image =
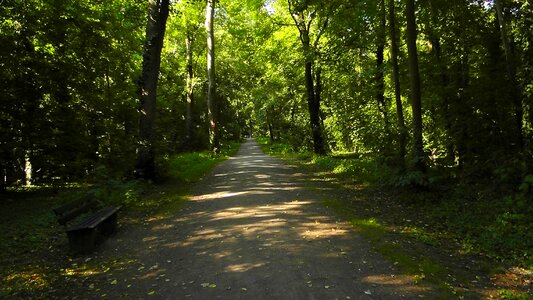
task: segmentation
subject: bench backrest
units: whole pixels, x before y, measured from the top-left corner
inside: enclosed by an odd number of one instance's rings
[[[93,195],[88,195],[82,199],[62,206],[57,208],[53,209],[58,221],[62,225],[64,225],[71,220],[75,219],[82,214],[95,209],[98,205],[98,203],[95,199]]]

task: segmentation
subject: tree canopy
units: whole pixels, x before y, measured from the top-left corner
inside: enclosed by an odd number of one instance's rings
[[[425,184],[428,172],[437,171],[454,178],[492,179],[504,184],[517,185],[532,174],[533,158],[533,5],[531,1],[357,0],[314,1],[310,0],[214,0],[213,34],[215,49],[216,89],[209,89],[207,62],[206,2],[191,0],[169,1],[170,10],[160,56],[160,68],[155,74],[157,87],[151,133],[143,132],[144,109],[140,109],[139,84],[145,81],[143,67],[149,45],[150,5],[160,5],[166,1],[146,0],[73,1],[5,0],[0,8],[0,98],[0,164],[3,188],[28,183],[38,184],[84,180],[102,169],[117,177],[131,176],[139,162],[139,153],[149,144],[154,161],[174,153],[211,147],[210,129],[215,115],[220,142],[251,135],[264,135],[290,144],[294,150],[310,150],[322,155],[332,151],[341,151],[375,158],[401,173],[417,174],[415,184]]]

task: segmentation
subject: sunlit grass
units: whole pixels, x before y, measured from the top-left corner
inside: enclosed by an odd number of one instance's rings
[[[260,138],[256,139],[265,153],[286,159],[293,160],[327,173],[349,179],[359,184],[366,185],[387,183],[392,180],[393,174],[392,170],[372,157],[361,157],[352,152],[334,152],[328,155],[317,155],[308,151],[293,152],[292,146],[277,142],[271,145],[269,138]]]

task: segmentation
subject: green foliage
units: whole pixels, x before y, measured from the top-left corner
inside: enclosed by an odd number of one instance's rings
[[[217,164],[237,152],[240,146],[240,142],[233,141],[223,145],[220,154],[215,154],[209,151],[184,153],[174,155],[159,162],[161,173],[160,178],[172,180],[183,183],[189,183],[196,182],[202,178],[207,172]]]
[[[427,176],[428,175],[423,172],[419,171],[410,171],[408,172],[400,175],[394,178],[391,183],[395,186],[398,187],[404,187],[402,188],[409,187],[428,187],[429,184]]]
[[[502,289],[500,290],[498,290],[498,294],[501,300],[525,300],[530,299],[528,295],[525,293],[519,293],[514,291]]]
[[[187,153],[175,155],[169,159],[169,170],[167,171],[172,178],[184,182],[189,182],[187,183],[198,181],[205,173],[205,171],[211,169],[221,159],[208,151],[198,153]]]

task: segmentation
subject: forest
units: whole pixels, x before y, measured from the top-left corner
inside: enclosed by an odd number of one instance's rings
[[[468,234],[467,240],[486,245],[480,248],[496,257],[531,269],[533,194],[533,1],[529,0],[206,0],[67,0],[2,0],[0,4],[0,196],[45,187],[65,188],[73,185],[101,183],[102,178],[115,182],[164,182],[173,156],[207,150],[214,157],[230,144],[248,137],[261,137],[266,149],[278,155],[294,156],[338,174],[357,177],[365,173],[364,186],[398,191],[418,205],[450,210],[438,216],[444,222],[470,205],[491,218],[481,225],[488,230],[479,236],[463,227],[456,232]]]

